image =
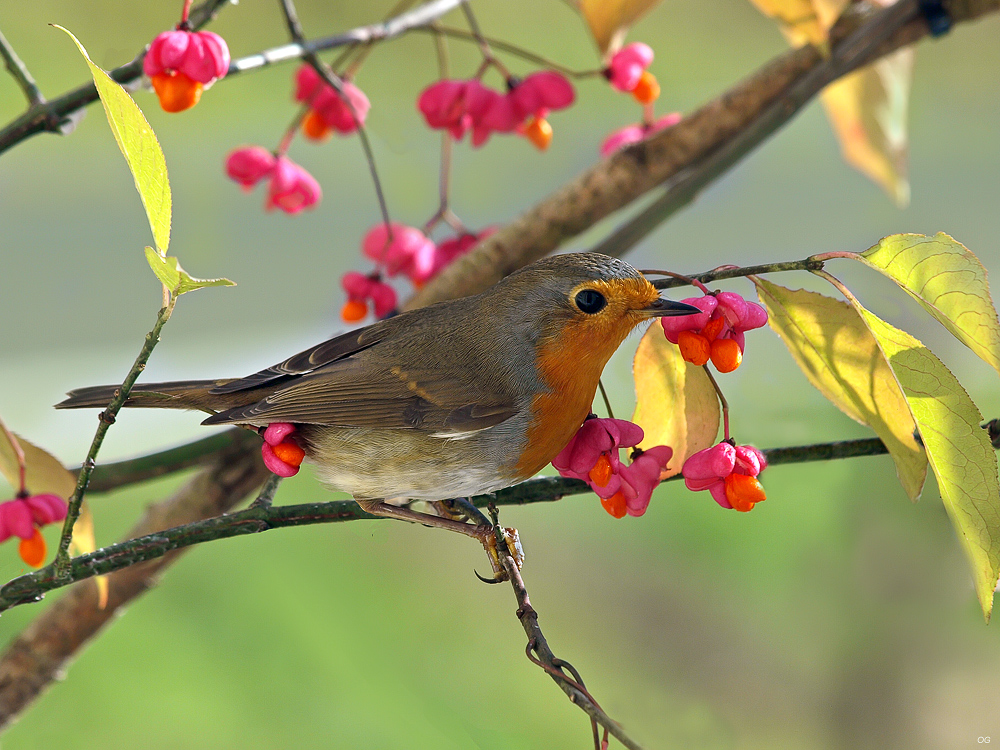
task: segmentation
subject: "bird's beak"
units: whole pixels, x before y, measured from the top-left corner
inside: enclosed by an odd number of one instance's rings
[[[703,313],[703,311],[696,307],[682,302],[678,302],[662,298],[658,298],[649,305],[637,311],[647,317],[657,317],[678,316]]]

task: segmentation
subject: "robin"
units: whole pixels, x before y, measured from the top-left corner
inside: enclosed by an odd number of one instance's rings
[[[634,327],[653,318],[701,313],[691,305],[665,300],[643,275],[622,260],[594,253],[551,256],[519,270],[481,294],[410,311],[327,340],[280,363],[243,378],[134,385],[125,406],[200,410],[210,413],[203,425],[236,424],[261,429],[272,423],[293,423],[295,438],[325,485],[348,492],[369,513],[449,528],[482,539],[489,528],[411,510],[386,501],[416,499],[434,502],[491,492],[535,475],[566,445],[589,414],[603,367]],[[99,386],[73,390],[56,408],[106,407],[118,386]]]

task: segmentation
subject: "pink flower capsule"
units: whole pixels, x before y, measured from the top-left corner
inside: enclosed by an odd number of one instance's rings
[[[486,142],[491,130],[483,124],[484,117],[496,101],[503,98],[499,93],[484,86],[476,79],[467,81],[449,80],[438,81],[426,88],[418,99],[418,108],[423,115],[429,127],[436,129],[447,129],[456,140],[461,140],[467,131],[473,131],[472,141],[474,146],[479,146]]]
[[[346,101],[331,87],[323,80],[311,65],[303,64],[296,73],[295,79],[296,83],[295,100],[309,105],[310,109],[320,116],[327,127],[344,135],[352,133],[357,129],[358,124],[363,125],[370,109],[370,102],[365,94],[351,81],[343,80],[343,93]]]
[[[568,108],[575,101],[575,93],[571,83],[561,74],[554,71],[538,71],[527,76],[508,93],[508,97],[512,102],[514,110],[518,115],[520,123],[530,116],[544,117],[550,111]]]
[[[667,446],[656,446],[645,450],[633,460],[629,466],[620,466],[619,473],[622,477],[621,488],[625,498],[627,514],[633,516],[643,516],[650,502],[652,493],[659,484],[661,475],[666,468],[673,455],[673,449]]]
[[[289,423],[271,423],[263,433],[262,457],[266,467],[276,475],[286,478],[297,474],[304,457],[304,452],[291,436],[296,432],[296,427]]]
[[[498,231],[496,226],[486,228],[478,233],[467,233],[455,236],[437,243],[433,266],[427,278],[432,278],[456,259],[470,250],[480,242]]]
[[[766,458],[759,450],[751,446],[736,446],[724,441],[710,448],[697,452],[687,459],[682,468],[685,484],[692,491],[708,490],[717,503],[724,508],[746,511],[766,498],[758,482],[751,482],[737,477],[749,477],[755,479],[767,466]]]
[[[0,543],[13,536],[28,540],[34,537],[36,528],[63,520],[67,513],[67,503],[61,498],[49,493],[20,497],[0,503]]]
[[[618,448],[636,446],[643,438],[642,428],[635,424],[625,420],[606,418],[589,418],[580,428],[564,449],[553,459],[552,464],[562,476],[577,478],[589,482],[589,474],[601,456],[607,455],[612,471],[616,472],[621,463],[618,454]]]
[[[767,314],[763,307],[732,292],[721,292],[713,295],[687,299],[686,302],[703,310],[704,314],[687,316],[690,320],[677,319],[660,319],[666,338],[679,346],[682,355],[685,360],[699,366],[711,360],[720,372],[729,372],[739,368],[745,348],[745,331],[759,328],[767,323]]]
[[[154,38],[143,61],[143,71],[150,78],[163,74],[182,74],[193,81],[208,85],[227,74],[230,63],[230,55],[227,44],[221,36],[209,31],[198,31],[172,30],[161,33]]]
[[[639,42],[635,42],[627,45],[617,52],[612,58],[605,74],[614,88],[624,92],[632,92],[638,84],[643,73],[653,61],[654,55],[653,50],[646,44]]]
[[[655,133],[677,124],[682,118],[681,113],[670,113],[658,119],[651,125],[635,124],[616,130],[609,134],[601,144],[600,153],[602,157],[607,157],[616,151],[627,146],[641,141]]]
[[[294,214],[318,204],[322,196],[322,191],[317,181],[303,168],[283,155],[277,158],[268,189],[268,197],[264,207],[268,210],[278,208],[289,214]]]
[[[387,275],[391,277],[402,273],[414,279],[426,279],[434,265],[436,246],[421,230],[392,221],[391,226],[391,239],[385,224],[381,223],[372,228],[364,237],[362,245],[365,256],[383,266]]]
[[[240,185],[247,193],[262,179],[271,175],[275,168],[277,161],[272,153],[259,146],[244,146],[232,151],[226,159],[226,174]]]
[[[341,278],[341,283],[348,297],[348,301],[342,309],[342,316],[345,322],[353,323],[363,319],[367,314],[369,298],[372,301],[375,317],[380,319],[388,315],[396,308],[397,298],[395,290],[389,285],[382,281],[377,274],[367,275],[356,272],[348,272]]]

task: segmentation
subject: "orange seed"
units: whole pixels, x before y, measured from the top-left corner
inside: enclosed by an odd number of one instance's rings
[[[678,335],[678,345],[681,353],[684,360],[698,366],[704,365],[709,361],[711,353],[711,345],[708,339],[704,336],[698,333],[691,331],[681,331]]]
[[[633,96],[640,104],[649,104],[655,101],[660,95],[660,87],[657,80],[653,74],[648,71],[644,71],[641,76],[639,81],[636,86],[632,91]]]
[[[627,512],[627,505],[625,497],[621,490],[609,498],[601,498],[602,507],[610,514],[614,517],[619,519],[625,516]]]
[[[361,320],[368,314],[368,308],[366,303],[360,300],[348,300],[343,307],[341,311],[341,316],[344,321],[350,323],[356,322]]]
[[[612,467],[607,455],[602,453],[588,475],[593,483],[601,487],[607,486],[612,474]]]
[[[272,447],[274,455],[282,461],[293,466],[300,466],[305,455],[303,449],[293,442],[286,441]]]
[[[324,140],[332,134],[332,129],[328,126],[321,115],[316,110],[310,110],[301,123],[301,128],[304,135],[311,140],[319,142]]]
[[[742,512],[749,512],[756,503],[764,501],[766,497],[764,489],[756,478],[748,475],[733,473],[724,479],[726,497],[735,510]]]
[[[717,339],[711,343],[711,359],[717,370],[721,373],[726,373],[734,371],[740,366],[742,359],[742,354],[736,341],[732,339]]]
[[[151,77],[151,83],[159,99],[163,110],[172,113],[181,112],[194,106],[199,101],[203,88],[203,84],[191,79],[183,73],[161,73]]]
[[[553,131],[551,126],[545,118],[533,118],[525,128],[524,133],[525,137],[533,143],[538,149],[543,151],[547,149],[552,139]]]
[[[43,564],[45,560],[47,551],[46,542],[39,529],[35,527],[33,536],[28,539],[21,539],[19,546],[19,554],[22,560],[28,565],[34,568],[40,568]]]

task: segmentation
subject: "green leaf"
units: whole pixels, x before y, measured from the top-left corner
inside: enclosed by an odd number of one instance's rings
[[[886,237],[877,245],[858,255],[852,256],[889,277],[914,298],[955,336],[1000,373],[1000,322],[990,294],[985,268],[969,250],[946,234],[939,233],[933,237],[914,234],[903,234]]]
[[[25,482],[27,490],[32,494],[51,493],[67,500],[75,490],[77,478],[70,472],[52,455],[19,436],[15,436],[25,457],[26,475]],[[12,487],[17,491],[19,484],[19,474],[15,451],[4,432],[0,429],[0,472]]]
[[[666,340],[661,326],[654,323],[646,332],[637,349],[633,364],[636,393],[636,408],[632,420],[644,430],[644,439],[639,447],[645,449],[658,445],[669,445],[675,452],[661,479],[678,474],[685,460],[696,452],[713,446],[719,430],[720,414],[718,397],[704,369],[684,361],[677,346]]]
[[[872,334],[856,310],[848,303],[806,290],[792,290],[758,278],[754,279],[760,299],[767,309],[769,325],[780,337],[812,385],[849,417],[871,428],[885,444],[895,464],[897,475],[908,496],[915,501],[919,496],[926,478],[927,456],[913,436],[915,423],[903,392]]]
[[[148,263],[156,276],[166,287],[175,296],[206,287],[235,286],[235,282],[224,278],[208,279],[201,279],[190,276],[180,265],[177,258],[171,256],[163,257],[152,248],[147,246],[145,252]]]
[[[171,194],[164,155],[154,133],[140,110],[127,92],[91,61],[85,49],[71,32],[60,26],[55,26],[71,37],[88,64],[107,116],[108,121],[117,143],[127,161],[146,212],[156,246],[165,254],[169,245],[171,222]]]
[[[841,288],[876,339],[906,397],[935,475],[944,505],[971,564],[976,591],[987,623],[991,613],[994,593],[1000,576],[1000,481],[996,456],[985,430],[981,428],[982,415],[953,374],[917,339],[885,322],[864,308],[847,290]]]

